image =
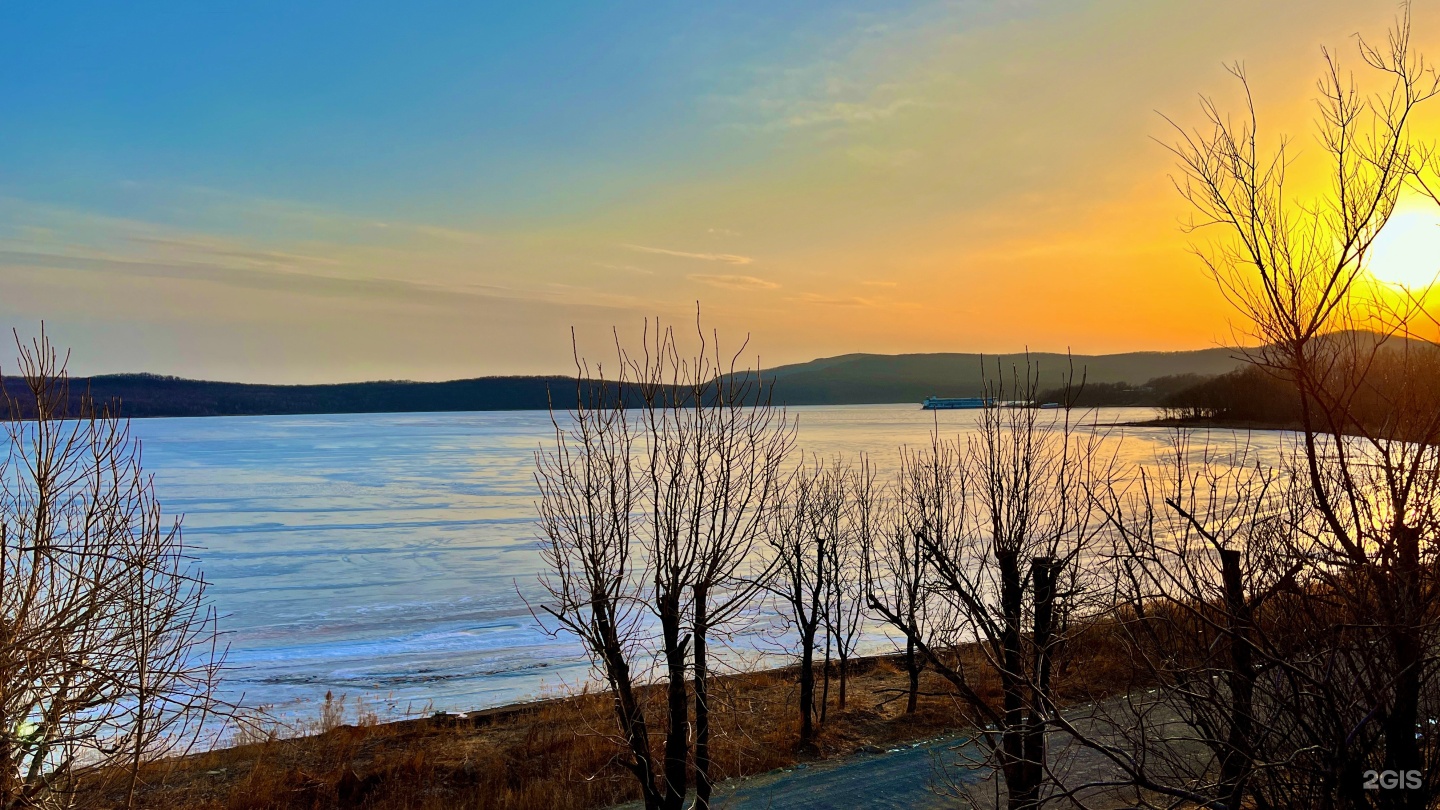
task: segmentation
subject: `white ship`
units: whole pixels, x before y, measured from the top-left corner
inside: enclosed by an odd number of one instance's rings
[[[995,405],[994,401],[981,397],[955,398],[945,398],[929,396],[922,403],[922,408],[926,410],[959,409],[981,409]]]

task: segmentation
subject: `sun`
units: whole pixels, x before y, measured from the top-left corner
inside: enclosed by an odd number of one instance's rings
[[[1418,291],[1437,283],[1440,272],[1440,206],[1427,197],[1412,195],[1401,199],[1387,223],[1373,242],[1367,264],[1368,271],[1380,281]]]

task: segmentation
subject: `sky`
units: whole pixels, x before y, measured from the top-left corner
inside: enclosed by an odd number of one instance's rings
[[[1232,341],[1228,310],[1178,227],[1186,208],[1170,184],[1169,123],[1198,124],[1201,92],[1233,110],[1239,98],[1223,64],[1244,61],[1266,125],[1308,144],[1322,44],[1356,67],[1354,33],[1382,37],[1398,6],[1367,0],[1164,2],[1133,0],[601,2],[138,2],[5,3],[0,19],[0,326],[33,335],[42,321],[80,374],[140,371],[213,379],[289,383],[571,372],[571,330],[585,355],[604,356],[614,328],[631,341],[646,318],[693,325],[697,305],[707,326],[766,366],[853,352],[1072,350],[1078,353],[1205,348]],[[1415,9],[1416,42],[1440,46],[1440,12]]]

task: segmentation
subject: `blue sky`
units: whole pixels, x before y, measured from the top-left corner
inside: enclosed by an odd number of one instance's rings
[[[842,36],[862,18],[843,3],[735,4],[571,3],[553,4],[321,2],[161,3],[18,4],[5,11],[11,35],[0,55],[7,118],[25,123],[0,132],[0,167],[10,189],[43,201],[82,205],[122,217],[136,213],[126,183],[201,187],[336,206],[357,213],[392,215],[399,202],[416,217],[506,219],[539,210],[552,213],[567,187],[582,195],[594,184],[616,195],[700,154],[725,161],[728,143],[708,126],[706,101],[742,91],[746,80],[769,59]],[[855,4],[882,19],[885,4]]]

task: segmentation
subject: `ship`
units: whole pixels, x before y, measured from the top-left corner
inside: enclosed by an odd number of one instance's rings
[[[929,396],[922,403],[922,408],[926,410],[971,409],[981,409],[994,406],[994,400],[981,397],[947,398]]]

